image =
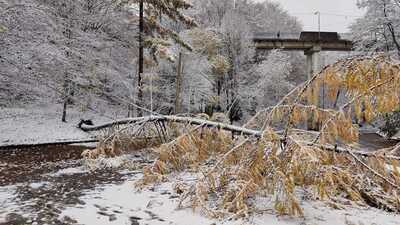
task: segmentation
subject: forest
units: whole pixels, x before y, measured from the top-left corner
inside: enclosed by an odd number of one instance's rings
[[[354,19],[346,32],[305,31],[302,19],[288,11],[280,1],[260,0],[0,0],[0,224],[235,224],[398,224],[400,213],[400,0],[361,0],[354,3],[364,15]],[[282,46],[286,43],[301,43],[302,47],[264,47],[270,42]],[[344,51],[331,47],[333,43],[345,45]],[[307,33],[315,36],[315,40],[303,38]],[[324,11],[311,14],[320,18]],[[325,39],[325,35],[334,35],[333,39]]]

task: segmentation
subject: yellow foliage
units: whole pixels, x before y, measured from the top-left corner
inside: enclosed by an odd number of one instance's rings
[[[221,55],[216,55],[211,58],[210,61],[212,72],[213,74],[217,76],[221,76],[225,74],[230,68],[230,66],[231,66],[226,57],[225,57]]]
[[[391,182],[400,183],[399,161],[389,161],[383,157],[356,158],[348,152],[337,152],[331,148],[327,151],[328,146],[335,146],[339,140],[342,145],[350,144],[358,141],[358,125],[353,123],[353,119],[372,121],[376,116],[394,109],[399,103],[400,84],[395,82],[400,80],[400,66],[385,61],[380,57],[375,57],[341,61],[327,68],[296,91],[285,97],[285,101],[273,108],[266,118],[268,123],[260,138],[250,138],[244,142],[242,136],[232,140],[231,133],[214,129],[204,129],[185,133],[173,141],[158,148],[159,157],[152,167],[144,170],[146,181],[158,181],[169,172],[190,169],[199,175],[199,180],[184,192],[190,197],[189,204],[194,208],[198,208],[211,217],[219,217],[224,215],[237,216],[248,216],[259,207],[252,201],[258,196],[272,195],[273,202],[272,206],[278,214],[303,216],[303,211],[300,205],[299,190],[314,190],[314,198],[326,201],[329,206],[342,209],[342,203],[346,198],[355,204],[364,205],[374,202],[396,212],[400,211],[400,190],[396,189]],[[338,109],[320,107],[320,90],[322,83],[328,87],[327,94],[330,100],[336,101],[338,90],[345,91],[347,102]],[[300,127],[311,118],[313,123],[321,124],[319,131],[311,134],[315,141],[309,143],[304,136],[296,135],[292,125]],[[273,128],[274,122],[282,125],[282,121],[287,121],[283,135]]]
[[[198,29],[192,29],[189,34],[192,40],[192,44],[195,49],[196,50],[202,52],[200,53],[205,53],[209,56],[216,55],[217,51],[221,45],[221,41],[215,32]]]

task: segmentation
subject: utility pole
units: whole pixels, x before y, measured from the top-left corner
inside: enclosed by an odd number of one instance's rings
[[[139,106],[143,107],[142,106],[143,98],[142,81],[142,77],[144,70],[144,47],[143,43],[144,23],[144,5],[143,0],[140,0],[139,7],[139,55],[138,64],[139,62],[138,69],[138,98]],[[138,117],[143,116],[143,113],[141,109],[138,109]]]

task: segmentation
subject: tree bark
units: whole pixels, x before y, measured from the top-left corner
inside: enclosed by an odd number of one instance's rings
[[[397,49],[397,53],[400,57],[400,45],[398,41],[397,40],[397,39],[394,27],[393,27],[392,23],[388,23],[387,25],[391,34],[392,38],[393,41]]]
[[[143,43],[144,23],[144,5],[143,0],[140,0],[139,9],[139,45],[138,72],[138,85],[137,83],[138,91],[138,100],[139,106],[142,106],[143,101],[142,82],[142,77],[144,70],[144,47]],[[138,108],[138,116],[142,116],[143,114],[142,110]]]
[[[390,21],[387,12],[387,6],[385,2],[384,4],[384,15],[387,20],[386,26],[387,26],[391,35],[393,42],[395,45],[396,46],[398,55],[400,56],[400,45],[397,39],[395,29],[392,23],[392,21]]]
[[[181,100],[180,96],[181,92],[182,74],[182,53],[180,52],[179,54],[177,70],[176,87],[175,105],[175,114],[176,114],[180,113],[181,107]]]
[[[64,100],[63,107],[62,118],[62,122],[66,122],[66,118],[67,108],[67,103],[68,101],[66,97]]]
[[[69,48],[71,45],[72,33],[73,25],[73,21],[70,17],[74,12],[74,8],[72,4],[68,9],[68,5],[65,5],[66,8],[64,9],[66,13],[62,16],[66,19],[67,22],[66,27],[64,34],[67,40],[65,44],[66,46],[65,55],[67,59],[71,58],[72,54]],[[66,122],[67,106],[70,100],[71,88],[70,82],[71,82],[68,69],[66,69],[64,74],[63,89],[64,87],[63,100],[63,106],[62,119],[61,117],[62,122]]]
[[[144,121],[151,122],[157,122],[155,121],[164,122],[186,123],[194,125],[202,125],[206,127],[213,127],[224,130],[228,131],[232,131],[238,134],[241,134],[249,136],[261,137],[262,132],[228,124],[200,119],[196,118],[189,117],[169,116],[144,116],[146,117],[128,118],[114,121],[100,125],[96,126],[92,126],[82,125],[81,129],[84,131],[95,131],[114,126],[118,125],[131,124]]]

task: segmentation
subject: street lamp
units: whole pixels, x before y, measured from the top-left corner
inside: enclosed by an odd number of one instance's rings
[[[321,41],[321,15],[320,11],[316,11],[314,14],[314,15],[318,15],[318,41]],[[324,110],[325,106],[325,83],[323,79],[322,92],[322,107]]]
[[[321,39],[321,22],[320,18],[321,20],[321,15],[320,11],[316,11],[314,14],[314,15],[318,15],[318,26],[319,40]]]

